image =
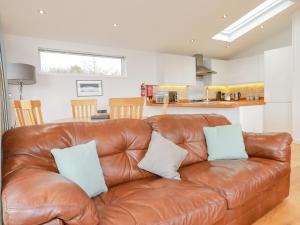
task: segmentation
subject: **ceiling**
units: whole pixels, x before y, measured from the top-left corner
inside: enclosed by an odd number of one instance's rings
[[[226,48],[226,43],[210,39],[212,36],[219,32],[264,1],[264,0],[159,0],[86,0],[82,1],[66,0],[0,0],[0,17],[4,33],[83,43],[105,46],[183,54],[191,55],[197,53],[203,53],[208,56],[219,58],[228,58],[252,46],[290,26],[293,13],[300,9],[300,0],[294,0],[296,4],[264,24],[265,29],[257,28],[232,43],[230,48]],[[37,12],[42,8],[46,12],[43,16]],[[225,14],[229,16],[225,19],[221,18]],[[194,43],[189,40],[196,39]],[[118,26],[114,27],[115,22]]]

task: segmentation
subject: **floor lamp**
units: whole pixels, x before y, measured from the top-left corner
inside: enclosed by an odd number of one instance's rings
[[[19,85],[19,95],[20,93],[19,99],[22,100],[23,98],[22,93],[23,95],[23,86],[26,85],[31,85],[36,83],[36,74],[35,67],[31,65],[27,64],[17,63],[9,63],[7,69],[7,74],[8,84],[17,85]]]

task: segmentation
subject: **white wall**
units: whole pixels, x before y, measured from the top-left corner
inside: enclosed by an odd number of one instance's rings
[[[293,84],[292,91],[293,89],[292,98],[292,102],[293,124],[293,133],[294,141],[298,143],[300,143],[300,12],[296,14],[295,14],[293,18],[293,40],[292,44],[293,46],[294,62],[294,66],[292,84]]]
[[[117,55],[126,56],[127,62],[127,73],[128,77],[124,78],[111,78],[94,75],[78,75],[74,76],[69,74],[63,75],[45,74],[37,73],[37,84],[28,86],[24,86],[24,98],[35,99],[40,99],[42,102],[42,109],[45,121],[48,122],[59,119],[71,117],[71,113],[70,100],[76,98],[76,80],[87,80],[91,79],[103,81],[104,96],[98,97],[98,108],[105,109],[108,107],[108,99],[111,97],[131,97],[140,95],[140,83],[145,82],[148,84],[154,84],[157,82],[156,71],[156,53],[130,50],[109,48],[103,47],[57,41],[10,35],[4,35],[4,42],[6,49],[6,56],[7,62],[11,62],[26,63],[34,65],[40,71],[39,61],[38,48],[44,48],[84,52],[100,54]],[[10,86],[10,91],[13,95],[12,97],[17,99],[18,95],[16,87]]]
[[[290,26],[288,27],[277,34],[265,40],[264,41],[254,45],[247,49],[238,53],[233,57],[231,58],[238,58],[251,56],[256,55],[263,54],[263,52],[268,50],[289,46],[292,44],[292,27]]]

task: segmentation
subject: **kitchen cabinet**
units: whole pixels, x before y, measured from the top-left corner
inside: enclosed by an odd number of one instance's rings
[[[194,57],[188,56],[177,55],[167,54],[159,54],[158,57],[158,61],[157,63],[158,67],[157,72],[158,70],[158,80],[160,85],[196,85],[196,61]]]
[[[291,132],[292,128],[292,116],[291,118],[292,112],[292,108],[291,103],[266,103],[264,113],[264,132]]]
[[[230,84],[237,84],[250,83],[263,82],[263,67],[263,55],[255,55],[257,56],[253,56],[231,60],[229,62],[228,74],[229,73]]]
[[[211,68],[218,73],[212,76],[212,85],[230,85],[237,84],[250,83],[263,82],[264,78],[263,73],[264,75],[264,59],[263,55],[258,55],[254,56],[242,58],[229,60],[219,60],[211,59]]]
[[[227,60],[220,60],[212,59],[210,63],[210,68],[218,73],[216,74],[211,75],[211,84],[214,85],[219,86],[226,85],[230,82],[229,79],[228,74],[228,70],[229,64]]]
[[[249,106],[241,107],[240,110],[240,122],[242,126],[243,131],[249,132],[262,133],[264,130],[264,105],[259,105],[257,106]]]
[[[264,69],[265,91],[265,101],[266,103],[264,117],[264,131],[269,132],[291,132],[292,128],[292,88],[292,76],[293,60],[292,47],[286,47],[284,48],[276,49],[264,52]]]
[[[292,47],[286,47],[284,48],[276,49],[264,52],[264,69],[265,91],[265,102],[291,102],[292,94],[292,76],[293,62]]]

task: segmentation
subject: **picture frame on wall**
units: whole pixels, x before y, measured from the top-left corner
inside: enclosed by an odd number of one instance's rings
[[[98,96],[102,96],[103,94],[102,80],[76,80],[77,97],[81,97]]]

